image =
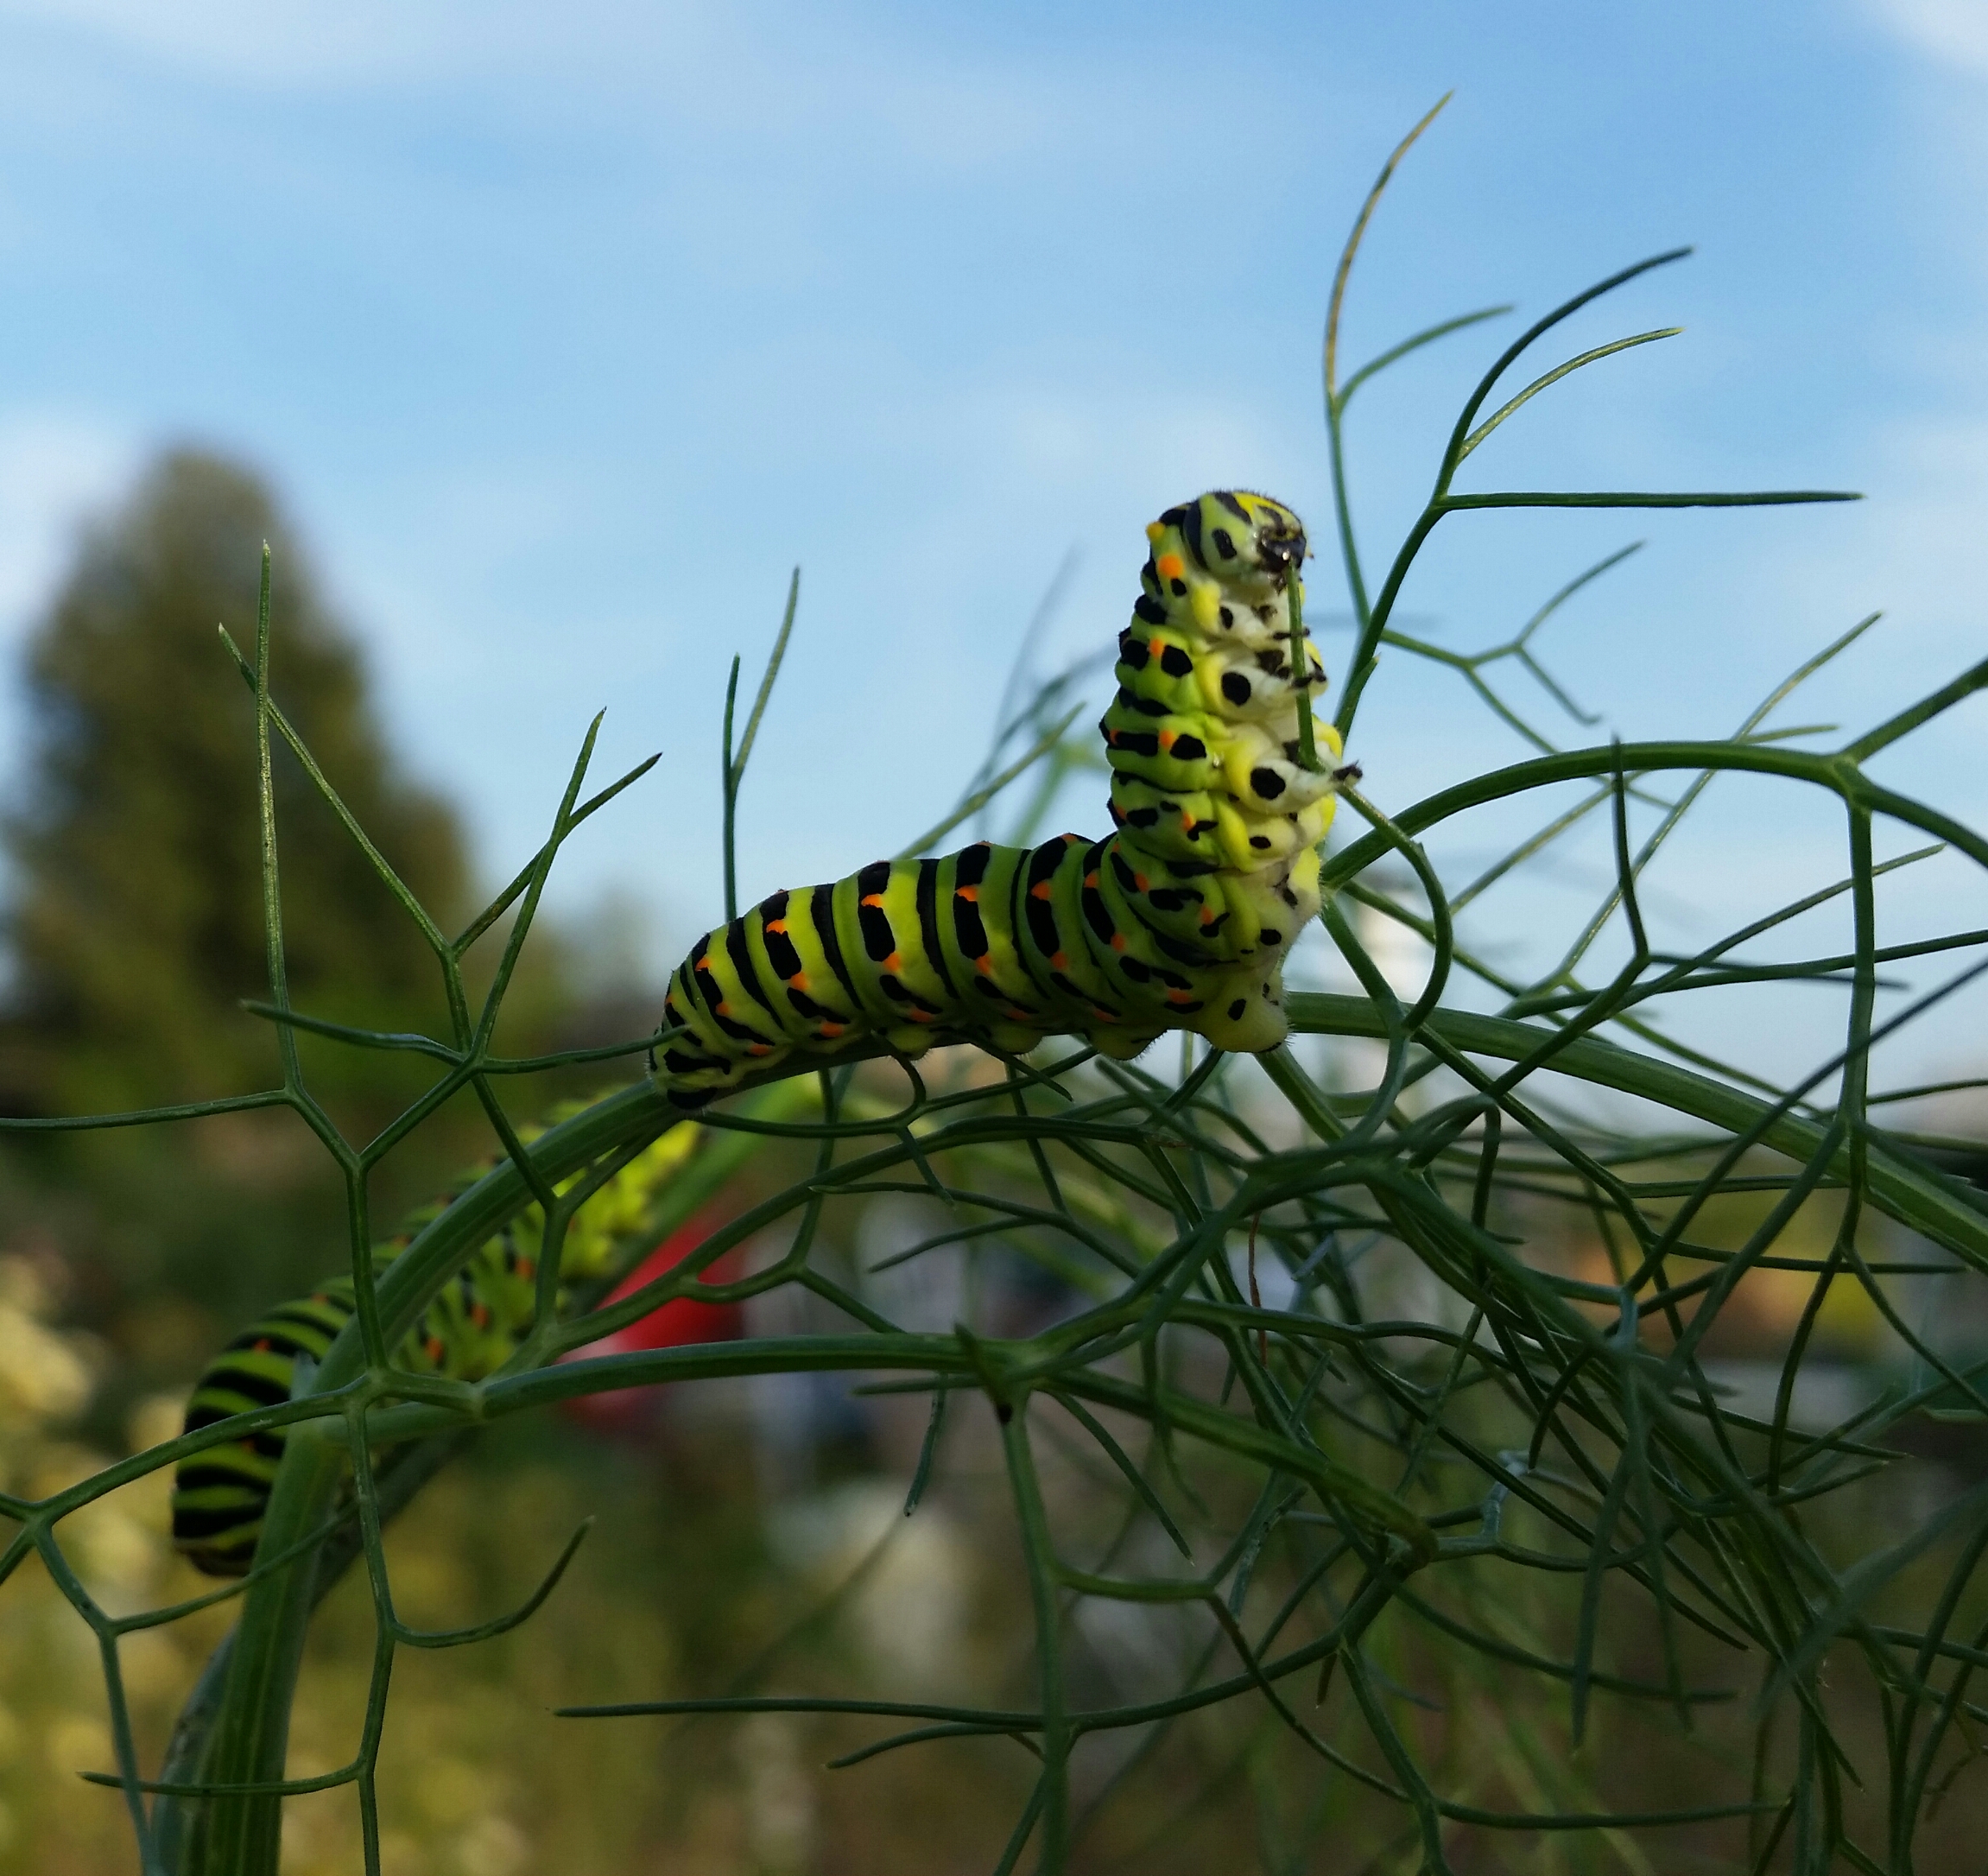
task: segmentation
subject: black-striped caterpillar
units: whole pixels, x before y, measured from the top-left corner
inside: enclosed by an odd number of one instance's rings
[[[511,1353],[532,1322],[543,1214],[534,1205],[481,1246],[453,1280],[439,1293],[394,1357],[403,1369],[474,1380],[492,1373]],[[319,1362],[354,1313],[354,1288],[350,1275],[328,1281],[308,1296],[284,1304],[237,1335],[203,1371],[188,1405],[184,1429],[190,1434],[240,1412],[290,1399],[298,1359]],[[249,1569],[286,1439],[283,1429],[207,1448],[180,1463],[171,1497],[174,1545],[206,1574],[233,1576]],[[570,1220],[561,1249],[561,1277],[579,1283],[614,1274],[632,1251],[646,1247],[641,1235],[656,1195],[695,1148],[700,1130],[681,1123],[673,1127],[591,1195]],[[462,1174],[446,1194],[408,1215],[397,1235],[373,1247],[376,1271],[389,1263],[459,1195],[491,1168],[487,1162]]]
[[[1113,1057],[1132,1057],[1167,1029],[1192,1029],[1221,1049],[1262,1053],[1284,1040],[1280,965],[1299,930],[1318,910],[1319,849],[1342,776],[1301,766],[1290,605],[1307,546],[1297,516],[1264,496],[1222,490],[1167,511],[1146,530],[1151,545],[1131,625],[1119,637],[1118,690],[1101,724],[1110,762],[1113,833],[1094,843],[1069,833],[1030,850],[980,843],[944,858],[873,864],[838,883],[776,894],[698,941],[671,981],[656,1080],[678,1108],[693,1111],[796,1051],[833,1054],[870,1035],[909,1056],[940,1043],[982,1039],[1017,1052],[1053,1034],[1079,1034]],[[1325,684],[1315,649],[1306,641],[1306,686]],[[1318,734],[1336,758],[1339,738],[1323,725]]]

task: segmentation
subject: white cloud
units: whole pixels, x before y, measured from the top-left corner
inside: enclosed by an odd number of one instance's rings
[[[801,174],[814,185],[881,162],[896,186],[943,188],[965,175],[1014,175],[1017,165],[1081,176],[1090,165],[1135,166],[1142,158],[1122,134],[1170,70],[1150,46],[1104,66],[1075,65],[1011,46],[965,49],[881,23],[861,8],[795,6],[790,0],[570,0],[555,9],[523,0],[199,0],[169,7],[148,0],[0,0],[0,81],[17,28],[41,29],[135,65],[146,83],[185,79],[256,93],[278,91],[319,96],[481,92],[500,102],[508,124],[637,136],[674,153],[724,158],[727,187],[702,192],[722,215],[738,215],[741,181],[793,174],[795,153],[807,152]],[[1274,62],[1244,48],[1213,50],[1201,61],[1197,85],[1211,119],[1242,107],[1282,76]],[[67,71],[53,107],[32,92],[13,106],[79,110],[69,86],[104,82],[86,57],[83,75]],[[778,230],[785,246],[806,231]]]
[[[1866,0],[1866,10],[1883,26],[1919,50],[1940,60],[1988,76],[1988,10],[1977,0]]]
[[[565,47],[605,49],[617,37],[648,38],[671,24],[668,9],[627,12],[612,4],[583,4],[553,10],[518,4],[474,4],[469,0],[425,0],[418,6],[389,4],[383,0],[196,0],[184,6],[159,6],[148,0],[6,0],[0,18],[72,29],[92,38],[225,80],[327,86],[358,81],[401,80],[518,66]]]
[[[638,104],[644,119],[687,125],[779,148],[830,134],[843,143],[884,144],[903,159],[952,170],[997,165],[1046,143],[1106,147],[1132,98],[1104,74],[1066,73],[1029,60],[961,58],[923,52],[900,35],[812,10],[712,8],[695,0],[574,0],[554,9],[521,0],[426,0],[413,7],[387,0],[201,0],[171,7],[147,0],[0,0],[0,33],[10,23],[52,28],[223,85],[319,92],[526,82],[549,96],[555,116],[578,98],[592,118],[613,101]],[[1100,112],[1099,81],[1118,92]]]

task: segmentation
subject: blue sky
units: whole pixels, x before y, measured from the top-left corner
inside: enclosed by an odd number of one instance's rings
[[[1259,4],[1243,12],[1174,4],[564,4],[0,0],[0,656],[32,627],[81,517],[116,499],[153,447],[191,438],[269,470],[370,651],[396,739],[466,810],[486,872],[506,872],[538,838],[588,716],[605,704],[602,772],[661,748],[659,771],[572,852],[554,904],[576,919],[617,894],[646,909],[657,960],[719,916],[715,722],[730,655],[763,656],[792,564],[805,567],[797,643],[742,812],[744,891],[845,871],[934,820],[973,765],[1022,624],[1067,548],[1082,557],[1042,657],[1047,666],[1101,643],[1123,622],[1150,514],[1193,489],[1232,481],[1269,488],[1324,527],[1329,505],[1317,385],[1318,329],[1339,241],[1385,150],[1445,89],[1457,98],[1403,171],[1357,276],[1346,344],[1358,358],[1434,318],[1500,300],[1535,313],[1619,264],[1686,241],[1700,250],[1581,317],[1553,355],[1657,324],[1688,329],[1565,384],[1481,453],[1478,486],[1852,486],[1860,508],[1733,516],[1466,517],[1444,524],[1403,604],[1448,645],[1488,643],[1592,559],[1639,535],[1651,544],[1555,622],[1545,649],[1577,694],[1626,734],[1722,730],[1803,652],[1879,605],[1890,616],[1796,715],[1865,722],[1979,656],[1988,483],[1988,16],[1967,0]],[[1352,426],[1361,522],[1379,557],[1417,505],[1450,412],[1510,323],[1454,339],[1368,394]],[[1388,806],[1521,751],[1437,674],[1395,659],[1371,693],[1356,751]],[[1760,820],[1738,789],[1662,886],[1690,930],[1830,866],[1827,818]],[[1891,777],[1988,818],[1974,717],[1959,717],[1895,764]],[[1902,898],[1900,917],[1959,917],[1980,891],[1956,871]],[[1522,928],[1559,904],[1545,890],[1514,904]],[[21,732],[12,688],[0,688],[0,738]],[[1313,606],[1335,604],[1321,559]]]

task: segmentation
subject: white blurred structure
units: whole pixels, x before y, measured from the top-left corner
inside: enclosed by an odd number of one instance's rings
[[[972,1553],[952,1517],[928,1500],[909,1519],[904,1515],[905,1487],[897,1480],[870,1478],[851,1480],[773,1507],[768,1523],[774,1551],[786,1565],[826,1595],[847,1587],[841,1613],[879,1683],[929,1697],[958,1680],[958,1665],[965,1654],[967,1601],[972,1575]]]
[[[1345,901],[1357,940],[1394,992],[1404,1004],[1412,1002],[1426,985],[1433,959],[1432,948],[1411,928],[1365,904]],[[1338,1090],[1350,1092],[1376,1087],[1386,1071],[1387,1049],[1380,1041],[1349,1038],[1334,1045],[1332,1079]],[[1375,871],[1366,876],[1368,883],[1419,915],[1425,909],[1411,878]],[[1341,959],[1337,968],[1346,981],[1333,987],[1361,995],[1362,988],[1350,965]]]

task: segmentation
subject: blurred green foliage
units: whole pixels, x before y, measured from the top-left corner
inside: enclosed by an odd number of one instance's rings
[[[237,1092],[271,1080],[276,1055],[268,1027],[238,1007],[266,990],[250,694],[230,675],[216,624],[243,630],[255,615],[256,571],[265,541],[276,554],[283,703],[382,849],[424,899],[446,914],[465,904],[469,868],[454,811],[404,776],[377,726],[361,652],[326,602],[269,490],[249,471],[215,457],[180,449],[161,457],[122,510],[87,529],[74,563],[33,637],[25,673],[33,744],[27,799],[6,827],[16,880],[11,935],[16,981],[6,1094],[31,1112],[117,1110]],[[418,1024],[436,998],[427,952],[287,751],[277,753],[276,789],[285,846],[291,980],[305,1005],[334,1017],[363,1009]]]
[[[385,738],[360,645],[331,605],[275,494],[250,468],[183,447],[160,454],[121,506],[90,523],[27,648],[21,673],[31,735],[20,794],[0,824],[10,864],[4,1002],[0,1004],[0,1112],[35,1116],[123,1109],[246,1092],[278,1078],[275,1032],[241,1005],[266,993],[252,694],[236,675],[216,627],[250,630],[264,543],[274,555],[277,696],[384,853],[440,916],[463,917],[472,893],[471,860],[455,809],[411,776]],[[337,1183],[293,1117],[250,1112],[215,1117],[176,1132],[7,1139],[0,1147],[0,1249],[28,1253],[48,1275],[66,1320],[107,1338],[115,1358],[92,1415],[106,1431],[149,1390],[186,1380],[227,1330],[345,1258]],[[434,960],[286,748],[274,756],[291,980],[301,1007],[333,1021],[384,1015],[395,1027],[427,1027],[442,1014]],[[305,1040],[315,1084],[341,1122],[363,1134],[400,1110],[427,1080],[409,1057],[331,1048]],[[524,959],[506,1024],[529,1043],[569,1016],[572,952],[548,930]],[[426,1195],[478,1140],[446,1118],[382,1179],[388,1214]]]

